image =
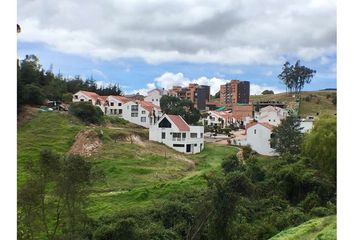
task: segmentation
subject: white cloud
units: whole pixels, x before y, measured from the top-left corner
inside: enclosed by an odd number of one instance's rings
[[[139,57],[152,64],[175,61],[184,61],[198,63],[242,64],[275,64],[284,63],[284,56],[294,56],[306,60],[318,59],[322,57],[336,52],[336,0],[306,0],[288,1],[274,0],[263,2],[256,0],[241,0],[237,1],[229,0],[183,0],[173,1],[166,4],[164,0],[146,1],[116,0],[102,0],[98,2],[93,0],[63,0],[55,4],[51,1],[41,0],[18,0],[18,22],[23,30],[18,36],[18,40],[26,42],[43,42],[57,51],[108,60],[113,59],[131,57]]]
[[[264,90],[273,90],[274,94],[284,92],[284,90],[278,89],[280,88],[274,86],[260,85],[254,84],[250,84],[250,95],[257,95],[261,94]]]

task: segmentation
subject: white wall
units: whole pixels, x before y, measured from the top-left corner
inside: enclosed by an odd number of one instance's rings
[[[104,114],[115,116],[122,116],[123,114],[124,102],[120,101],[117,99],[111,96],[108,96],[107,98],[108,104],[107,108],[107,112],[103,111],[106,113]],[[113,103],[113,107],[112,105]]]
[[[150,127],[149,132],[149,140],[159,142],[164,144],[180,152],[187,153],[187,144],[191,144],[191,149],[190,154],[200,153],[204,148],[204,126],[190,126],[190,131],[182,132],[176,127],[170,119],[167,119],[171,122],[172,126],[171,128],[158,128],[158,122],[154,125]],[[173,133],[181,133],[181,138],[173,138]],[[191,137],[191,133],[196,133],[197,138]],[[165,133],[165,139],[162,139],[162,133]],[[175,144],[184,145],[180,147],[174,146]],[[183,134],[185,134],[185,138],[182,138]]]
[[[134,102],[130,101],[124,104],[123,105],[123,112],[122,117],[126,120],[135,124],[148,128],[154,124],[153,121],[154,121],[153,116],[149,116],[150,112],[146,109],[144,108],[140,105]],[[162,114],[160,110],[158,108],[154,108],[156,117],[156,122],[160,117],[161,119]],[[138,105],[138,111],[132,111],[132,106],[134,105]]]
[[[247,129],[247,144],[249,144],[253,150],[254,150],[260,154],[265,155],[271,156],[278,155],[273,151],[275,150],[270,147],[270,142],[269,142],[271,134],[271,130],[265,127],[260,124],[257,124]]]
[[[159,91],[155,89],[155,90],[150,91],[148,95],[144,98],[144,101],[153,103],[155,105],[160,106],[160,100],[162,96],[163,95],[159,93],[161,92]]]
[[[310,132],[313,127],[313,121],[301,121],[300,123],[300,127],[304,129],[301,130],[302,133],[305,133]]]

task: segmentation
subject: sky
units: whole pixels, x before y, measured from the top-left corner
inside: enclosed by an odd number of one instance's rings
[[[317,90],[327,88],[336,88],[336,0],[269,0],[265,1],[253,0],[179,0],[173,1],[147,0],[143,1],[133,0],[63,0],[59,1],[37,0],[18,0],[17,15],[22,31],[18,36],[18,55],[21,60],[28,54],[34,54],[38,57],[44,69],[49,69],[51,65],[54,73],[60,73],[67,77],[79,75],[85,79],[92,76],[99,85],[119,84],[125,94],[138,93],[144,94],[155,87],[168,89],[174,85],[186,86],[190,83],[197,83],[211,86],[211,94],[215,94],[221,85],[232,79],[246,80],[251,82],[251,94],[259,94],[266,89],[270,89],[277,93],[285,91],[285,87],[277,77],[282,70],[282,65],[288,60],[292,65],[298,60],[304,65],[317,71],[311,83],[304,90]]]

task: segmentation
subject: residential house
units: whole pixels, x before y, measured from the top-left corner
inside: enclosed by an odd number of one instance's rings
[[[130,101],[129,99],[123,96],[117,96],[109,95],[106,100],[106,104],[104,109],[104,113],[107,115],[119,116],[121,117],[123,113],[124,104]]]
[[[274,126],[268,123],[262,122],[252,122],[248,124],[247,123],[246,128],[247,144],[249,144],[253,150],[260,154],[270,156],[278,155],[274,152],[276,151],[271,147],[270,140],[272,136],[272,130]]]
[[[93,92],[85,91],[80,90],[80,91],[74,94],[73,97],[72,102],[90,102],[94,105],[100,107],[100,108],[104,113],[105,108],[106,100],[108,96],[101,96]]]
[[[233,117],[232,113],[231,113],[227,111],[208,111],[208,115],[204,120],[204,124],[208,126],[219,126],[222,128],[229,126],[234,123],[236,123],[236,121]]]
[[[204,148],[204,126],[189,126],[180,115],[168,115],[164,114],[158,122],[149,128],[149,140],[159,142],[164,144],[176,150],[177,151],[189,154],[193,154],[201,152]]]
[[[157,89],[157,88],[148,92],[146,98],[145,96],[144,101],[153,103],[154,105],[159,106],[160,106],[160,100],[163,95],[167,95],[168,92],[164,89]]]
[[[259,112],[255,113],[255,120],[257,120],[259,122],[268,123],[274,126],[278,126],[281,122],[281,120],[285,119],[288,115],[288,111],[282,108],[273,106],[266,106],[268,107],[261,108]]]
[[[161,118],[162,114],[160,107],[153,104],[149,102],[141,101],[127,101],[123,106],[123,110],[122,117],[126,120],[135,124],[148,128],[152,126],[154,124]]]

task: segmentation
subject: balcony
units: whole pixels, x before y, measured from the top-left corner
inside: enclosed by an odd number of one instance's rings
[[[172,141],[177,141],[178,142],[185,141],[186,138],[172,138]]]

